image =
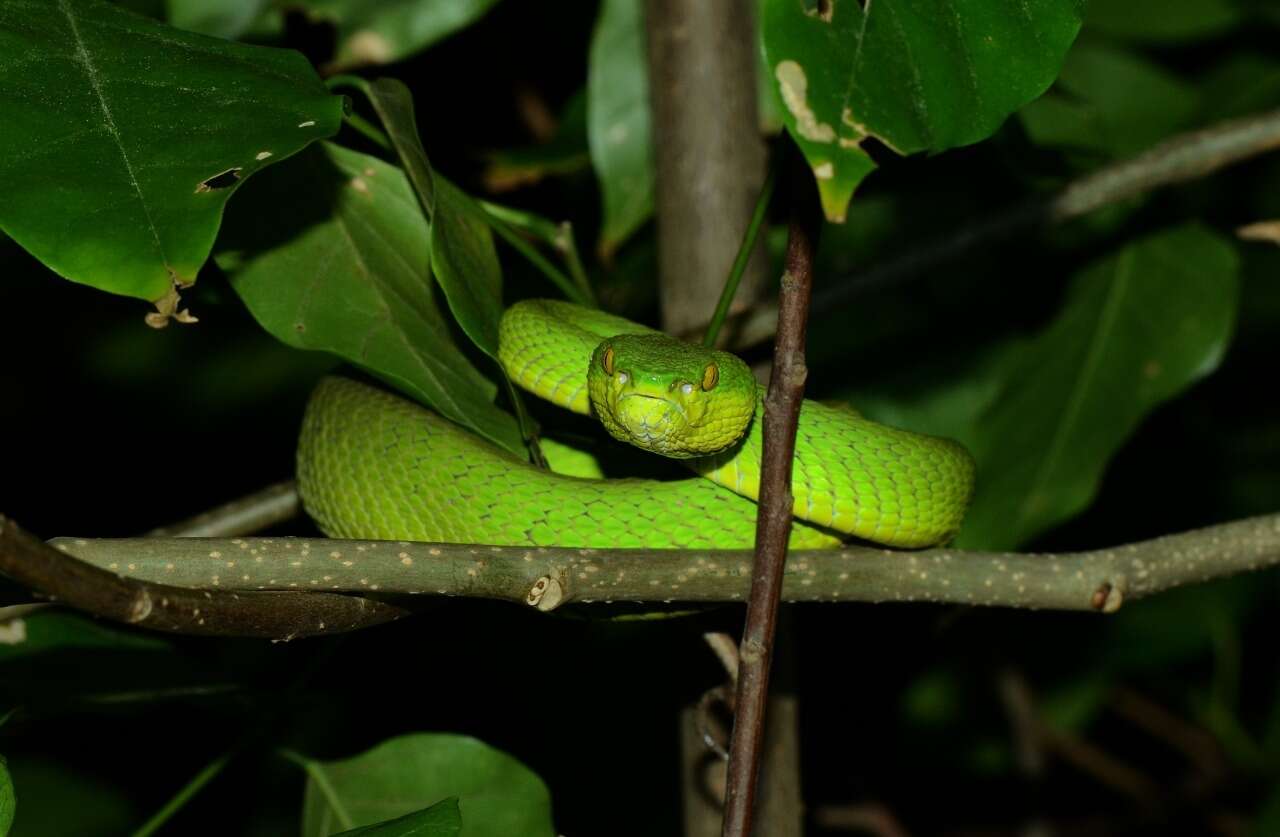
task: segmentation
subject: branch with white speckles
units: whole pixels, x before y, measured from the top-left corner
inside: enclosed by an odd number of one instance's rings
[[[502,599],[550,610],[570,602],[728,602],[745,600],[750,584],[751,550],[587,550],[286,538],[188,539],[151,538],[84,540],[62,538],[52,544],[94,566],[146,581],[221,591],[309,591],[333,593],[419,594]],[[1114,611],[1124,602],[1195,582],[1280,564],[1280,514],[1257,517],[1127,545],[1087,552],[1052,554],[986,553],[941,548],[908,552],[863,547],[792,552],[786,568],[783,597],[787,601],[918,601],[1027,608]]]

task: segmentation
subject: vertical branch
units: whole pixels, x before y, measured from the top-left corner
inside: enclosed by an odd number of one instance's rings
[[[773,373],[764,405],[764,445],[753,575],[740,654],[740,670],[730,756],[723,836],[746,837],[750,834],[762,740],[771,659],[792,511],[791,474],[797,426],[807,373],[804,350],[815,253],[820,222],[809,179],[803,175],[792,177],[795,188],[779,302],[779,322],[775,344]]]
[[[724,281],[746,229],[766,174],[766,155],[758,124],[753,2],[749,0],[646,0],[646,23],[656,171],[656,203],[663,329],[680,336],[696,332],[715,308]],[[766,267],[762,246],[758,244],[737,296],[740,304],[754,302],[763,287]]]

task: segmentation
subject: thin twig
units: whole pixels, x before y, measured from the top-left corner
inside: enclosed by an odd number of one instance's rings
[[[301,506],[295,481],[290,480],[275,484],[254,493],[232,501],[181,522],[155,529],[147,533],[147,537],[231,537],[256,533],[292,519],[300,513]]]
[[[781,282],[779,324],[775,345],[773,373],[764,404],[763,433],[764,437],[754,564],[741,650],[722,834],[726,837],[748,837],[751,829],[764,730],[771,657],[787,553],[787,540],[792,521],[791,475],[796,433],[806,375],[804,348],[819,222],[813,195],[807,190],[797,189],[790,222],[785,270]]]
[[[116,621],[162,631],[187,634],[282,638],[345,632],[395,619],[409,613],[403,608],[374,600],[333,593],[307,594],[197,590],[131,579],[81,561],[23,531],[12,521],[0,516],[0,573],[33,590],[65,604]],[[192,539],[176,539],[177,543],[194,543]],[[145,544],[155,539],[141,539]]]
[[[355,592],[388,595],[415,593],[506,600],[549,611],[566,604],[611,601],[660,602],[743,602],[750,585],[751,550],[605,550],[291,538],[178,539],[58,539],[51,545],[96,566],[142,580],[214,590]],[[923,602],[1112,613],[1127,602],[1176,587],[1280,564],[1280,514],[1271,514],[1115,547],[1077,553],[1001,553],[940,548],[908,552],[870,547],[794,551],[786,564],[783,600],[802,602]],[[6,556],[0,551],[0,571],[6,571]]]
[[[1136,157],[1110,164],[1069,183],[1062,191],[984,215],[980,220],[932,239],[919,242],[906,252],[868,269],[826,278],[814,295],[813,307],[820,317],[836,313],[851,300],[874,289],[908,282],[934,275],[937,268],[975,250],[1015,236],[1040,226],[1065,222],[1101,208],[1173,184],[1205,177],[1229,166],[1280,148],[1280,109],[1229,121],[1169,138]],[[733,346],[739,350],[765,342],[775,333],[777,306],[762,303],[742,322]]]

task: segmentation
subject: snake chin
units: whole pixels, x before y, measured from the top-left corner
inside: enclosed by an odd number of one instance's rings
[[[605,422],[613,435],[619,439],[659,454],[680,458],[689,456],[679,441],[687,435],[689,422],[683,406],[663,397],[638,393],[629,393],[617,398],[612,410],[614,422]]]

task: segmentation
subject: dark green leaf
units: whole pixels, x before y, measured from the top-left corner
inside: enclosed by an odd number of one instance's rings
[[[460,326],[479,348],[496,359],[499,321],[502,313],[502,275],[491,233],[483,213],[471,198],[433,170],[421,144],[414,113],[412,94],[404,84],[395,79],[381,78],[366,87],[366,91],[386,128],[424,208],[431,218],[431,268]]]
[[[0,837],[8,835],[15,817],[16,805],[16,796],[13,781],[9,773],[5,758],[0,754]]]
[[[1071,50],[1054,90],[1023,109],[1019,115],[1031,139],[1039,145],[1089,151],[1112,157],[1132,156],[1190,124],[1200,107],[1200,100],[1194,88],[1158,65],[1128,51],[1096,43],[1079,43]]]
[[[498,151],[490,155],[484,176],[485,185],[491,192],[503,191],[540,180],[544,177],[574,173],[591,165],[587,140],[586,107],[586,92],[581,90],[568,101],[559,117],[559,124],[554,135],[547,141],[538,145]]]
[[[604,0],[591,42],[588,61],[587,129],[591,158],[599,181],[603,204],[603,216],[600,238],[600,250],[610,254],[652,215],[654,207],[654,180],[642,0]]]
[[[1280,784],[1276,784],[1269,796],[1265,798],[1261,807],[1253,821],[1252,827],[1249,831],[1249,837],[1275,837],[1276,834],[1280,834]]]
[[[954,0],[941,6],[932,0],[879,0],[867,4],[846,0],[829,3],[831,14],[824,18],[798,0],[763,0],[761,32],[766,59],[777,93],[785,106],[784,121],[814,171],[827,218],[842,221],[852,192],[875,165],[860,146],[864,139],[875,136],[900,154],[926,150],[936,151],[980,141],[994,132],[1009,114],[1042,93],[1053,80],[1079,28],[1083,12],[1081,0],[1033,0],[1016,4],[1001,0]]]
[[[14,756],[9,765],[14,785],[21,793],[21,804],[16,813],[11,837],[66,837],[72,835],[116,835],[129,833],[131,825],[136,825],[138,812],[127,794],[105,783],[100,775],[93,775],[71,766],[48,759],[19,758]]]
[[[191,284],[211,249],[226,199],[251,174],[338,130],[343,100],[326,92],[306,60],[296,52],[235,44],[173,29],[99,0],[10,0],[0,5],[0,151],[0,174],[6,197],[0,204],[0,227],[43,262],[68,279],[116,293],[174,304],[173,288]]]
[[[398,61],[428,47],[481,18],[498,0],[329,0],[291,0],[287,5],[305,8],[311,18],[333,23],[337,30],[338,42],[332,67],[341,68]]]
[[[223,38],[236,39],[248,34],[259,36],[283,33],[284,13],[269,0],[167,0],[167,21],[179,28]]]
[[[1168,43],[1200,40],[1221,35],[1239,23],[1243,17],[1239,2],[1235,0],[1089,0],[1086,19],[1089,29],[1117,38],[1146,43]]]
[[[1270,55],[1236,50],[1221,63],[1203,75],[1200,82],[1202,110],[1199,121],[1206,123],[1229,118],[1246,116],[1280,106],[1280,60]]]
[[[119,628],[71,611],[50,608],[40,610],[0,623],[0,663],[10,662],[19,658],[50,651],[70,649],[130,650],[165,650],[171,647],[170,643],[156,634]]]
[[[448,321],[437,305],[429,275],[429,228],[403,172],[372,157],[326,144],[258,178],[238,201],[220,245],[219,262],[230,274],[233,286],[258,321],[276,337],[295,347],[328,351],[350,361],[458,423],[523,456],[524,448],[514,417],[493,405],[497,387],[475,367],[453,339]]]
[[[475,739],[460,735],[417,733],[391,739],[364,753],[343,761],[307,763],[308,777],[303,812],[303,837],[326,837],[339,830],[338,821],[345,817],[353,826],[378,823],[451,797],[458,798],[463,820],[462,837],[554,837],[549,795],[542,781],[517,760]]]
[[[1084,509],[1093,498],[1107,462],[1148,413],[1218,367],[1233,328],[1238,295],[1237,258],[1231,246],[1216,235],[1196,226],[1186,226],[1142,240],[1099,262],[1076,278],[1056,320],[1042,333],[1015,349],[1003,390],[966,440],[978,462],[978,490],[957,543],[987,549],[1014,548]]]
[[[336,837],[456,837],[461,834],[463,824],[457,798],[449,798],[427,808],[392,820],[343,832]]]

